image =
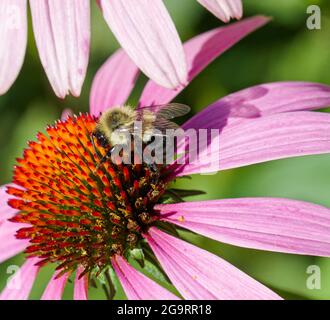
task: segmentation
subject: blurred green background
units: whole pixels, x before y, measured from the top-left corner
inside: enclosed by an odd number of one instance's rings
[[[320,82],[330,85],[330,1],[278,0],[244,0],[244,15],[266,14],[274,18],[270,24],[249,36],[214,62],[176,99],[193,107],[194,114],[226,94],[260,83],[287,80],[300,80]],[[10,181],[15,158],[21,155],[27,141],[34,139],[35,133],[59,118],[64,108],[71,108],[76,112],[88,110],[90,84],[97,70],[118,45],[104,21],[100,12],[93,1],[92,14],[92,36],[91,55],[87,76],[80,99],[68,98],[63,101],[56,98],[49,84],[38,57],[30,24],[28,49],[24,65],[18,79],[10,91],[5,95],[0,97],[0,166],[1,170],[0,181],[2,185]],[[322,155],[275,161],[223,172],[213,175],[193,176],[188,187],[204,190],[208,193],[193,200],[265,196],[284,197],[309,201],[330,207],[330,155]],[[271,288],[287,299],[330,299],[330,259],[267,252],[245,249],[218,243],[196,235],[184,233],[182,237],[222,257]],[[209,29],[223,25],[194,0],[164,0],[171,14],[183,41]],[[306,7],[311,4],[319,4],[322,11],[322,30],[307,30],[306,25]],[[310,290],[306,288],[307,267],[316,264],[321,268],[321,290]],[[31,295],[31,299],[39,299],[51,275],[52,268],[45,268],[41,273]],[[7,277],[6,270],[9,265],[22,263],[24,256],[19,256],[0,265],[0,290],[4,287]],[[141,77],[130,99],[131,104],[135,104],[147,78]],[[104,299],[104,294],[102,290],[90,289],[90,299]],[[68,299],[72,298],[72,284],[68,284],[64,297]],[[178,181],[179,186],[187,187],[187,180]],[[121,299],[125,298],[121,289],[115,298]]]

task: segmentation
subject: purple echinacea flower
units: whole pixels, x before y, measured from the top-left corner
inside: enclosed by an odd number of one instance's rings
[[[136,81],[138,70],[130,58],[121,49],[105,63],[96,75],[91,92],[90,114],[73,117],[65,113],[65,119],[47,128],[47,134],[39,134],[37,142],[31,142],[15,169],[13,183],[1,188],[0,225],[0,263],[24,250],[29,257],[21,268],[19,274],[22,284],[19,290],[9,283],[0,296],[1,299],[27,299],[40,268],[45,264],[54,263],[57,268],[43,295],[42,299],[60,299],[69,276],[75,275],[74,299],[87,299],[88,281],[94,269],[111,266],[117,275],[129,299],[281,299],[277,294],[219,257],[179,239],[172,233],[162,227],[162,223],[178,226],[223,242],[250,248],[307,255],[330,256],[330,209],[302,201],[274,198],[248,198],[163,204],[159,200],[168,188],[168,183],[179,176],[207,172],[204,167],[193,163],[171,165],[171,174],[153,179],[147,167],[119,166],[106,163],[96,171],[97,159],[89,139],[90,134],[100,113],[115,105],[124,105]],[[330,115],[311,111],[330,105],[330,87],[321,84],[301,82],[279,82],[254,86],[223,98],[204,109],[183,125],[183,129],[220,129],[220,144],[213,151],[219,162],[220,170],[233,168],[282,158],[330,152]],[[254,17],[225,27],[218,28],[198,36],[184,44],[190,81],[214,59],[246,35],[267,22],[268,18]],[[126,253],[140,244],[156,258],[180,295],[175,295],[138,271],[130,264]],[[165,89],[150,80],[142,93],[139,108],[154,104],[165,104],[173,100],[180,90]]]

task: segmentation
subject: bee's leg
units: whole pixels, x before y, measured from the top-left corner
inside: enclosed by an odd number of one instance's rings
[[[161,146],[163,151],[162,156],[162,158],[158,160],[161,160],[161,162],[159,162],[155,163],[155,162],[148,164],[148,167],[152,172],[157,173],[159,172],[159,168],[157,164],[157,163],[161,164],[165,164],[166,160],[166,140],[165,136],[162,137]]]
[[[149,163],[144,161],[143,156],[143,154],[141,154],[138,152],[137,152],[140,157],[141,160],[142,158],[142,162],[145,163],[145,164],[151,172],[156,172],[158,171],[158,167],[156,163],[155,162],[151,162]]]
[[[149,170],[153,172],[157,172],[158,171],[158,167],[156,163],[149,163],[151,164],[147,164]]]

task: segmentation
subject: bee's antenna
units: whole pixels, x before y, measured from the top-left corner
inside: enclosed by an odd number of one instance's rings
[[[98,149],[97,151],[95,143],[94,141],[95,133],[94,131],[90,134],[90,138],[93,148],[93,149],[96,155],[100,158],[99,156]]]
[[[95,169],[94,173],[99,169],[101,165],[105,163],[111,156],[113,151],[114,151],[115,147],[114,145],[110,150],[108,150],[106,154],[101,158]]]
[[[97,171],[100,167],[102,163],[100,161],[95,168],[95,170],[93,170],[93,174],[95,175]]]
[[[100,156],[95,144],[94,137],[96,137],[94,130],[90,135],[90,139],[93,147],[93,149],[95,153],[101,162],[101,160],[103,159]],[[96,171],[99,169],[99,168],[101,164],[102,163],[100,162],[99,162],[96,167],[95,170],[92,171],[95,176]]]
[[[94,170],[92,170],[92,173],[95,175],[97,175],[97,171],[98,171],[102,164],[104,164],[105,161],[100,162],[102,161],[100,160],[97,164]]]

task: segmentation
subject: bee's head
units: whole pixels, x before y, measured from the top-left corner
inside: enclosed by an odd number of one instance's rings
[[[105,123],[108,128],[112,131],[114,131],[130,125],[132,121],[132,114],[131,110],[125,110],[128,108],[121,107],[119,108],[115,108],[111,110],[106,114]]]
[[[120,110],[113,110],[113,111],[109,117],[107,119],[107,124],[112,131],[116,130],[120,128],[126,124],[129,119],[128,115],[126,114]]]
[[[126,136],[122,137],[121,129],[126,129],[133,125],[134,121],[134,114],[135,114],[133,109],[129,107],[116,107],[109,110],[102,114],[97,124],[95,131],[100,132],[111,145],[119,144],[123,141]]]

